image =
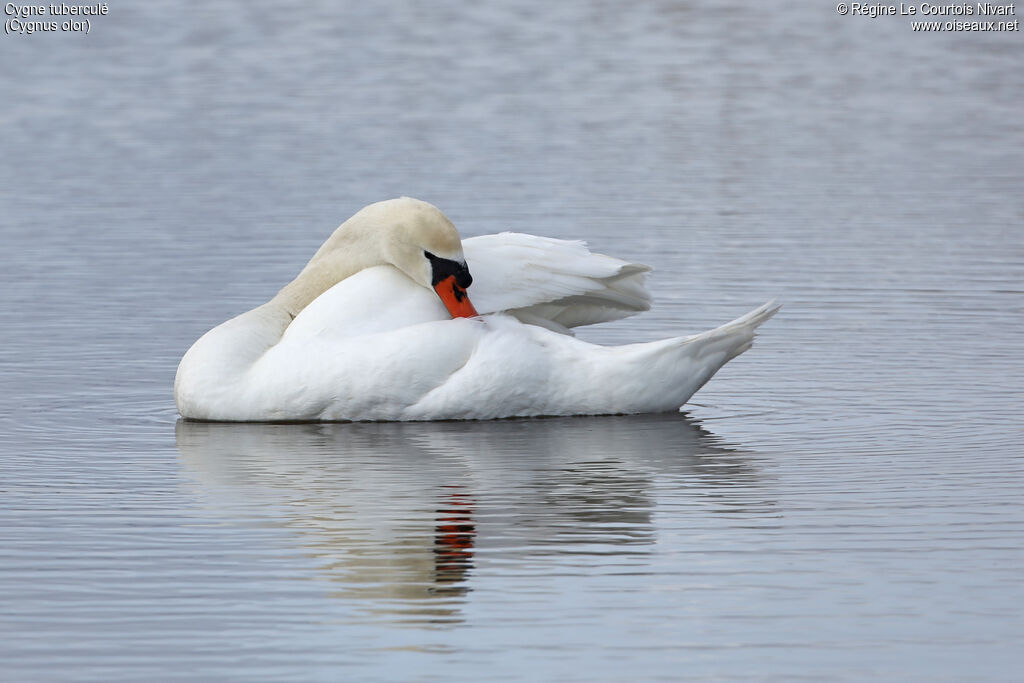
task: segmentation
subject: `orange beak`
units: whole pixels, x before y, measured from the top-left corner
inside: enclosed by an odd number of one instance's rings
[[[434,288],[440,298],[453,318],[479,316],[469,299],[466,289],[457,284],[455,275],[451,275],[437,282]]]

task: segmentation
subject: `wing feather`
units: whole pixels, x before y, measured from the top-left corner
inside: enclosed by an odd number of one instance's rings
[[[554,239],[518,233],[505,232],[466,239],[463,243],[464,252],[474,281],[469,293],[479,313],[507,312],[528,323],[541,325],[560,332],[570,333],[568,328],[624,318],[650,308],[651,298],[644,282],[650,267],[591,252],[585,242]]]

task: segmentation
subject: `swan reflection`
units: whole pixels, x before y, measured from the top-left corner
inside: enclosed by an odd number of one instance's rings
[[[704,512],[762,512],[772,504],[755,496],[759,475],[745,454],[728,447],[684,414],[617,417],[588,417],[472,422],[307,424],[233,424],[178,421],[175,438],[184,466],[214,513],[236,520],[262,519],[265,525],[288,528],[331,583],[332,596],[364,599],[363,610],[419,623],[459,620],[461,603],[480,563],[516,563],[547,555],[641,555],[651,552],[656,533],[652,518],[661,486],[684,492],[691,486]]]

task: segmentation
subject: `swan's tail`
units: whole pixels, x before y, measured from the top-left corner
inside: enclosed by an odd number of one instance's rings
[[[773,300],[726,324],[700,334],[614,348],[613,352],[619,356],[619,363],[609,364],[610,373],[601,380],[621,390],[612,392],[623,412],[653,412],[677,410],[725,364],[751,347],[757,327],[773,316],[781,308]]]
[[[722,363],[718,367],[748,350],[752,345],[756,329],[779,311],[781,306],[773,300],[736,319],[717,328],[683,339],[685,345],[697,344],[701,345],[701,352],[705,355],[709,352],[720,349],[725,350],[726,354]]]

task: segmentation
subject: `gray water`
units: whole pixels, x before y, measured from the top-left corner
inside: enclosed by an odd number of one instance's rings
[[[1024,46],[1020,33],[913,33],[906,18],[839,16],[831,3],[646,2],[475,3],[177,2],[112,2],[89,32],[0,36],[0,383],[0,680],[670,680],[1013,680],[1024,665],[1024,437],[1021,342],[1024,331]],[[179,356],[206,329],[273,296],[338,223],[369,202],[405,193],[441,206],[466,236],[507,229],[588,241],[594,249],[653,265],[654,311],[582,334],[601,344],[701,332],[776,296],[784,305],[749,352],[725,367],[680,414],[433,424],[223,425],[178,422],[170,390]]]

